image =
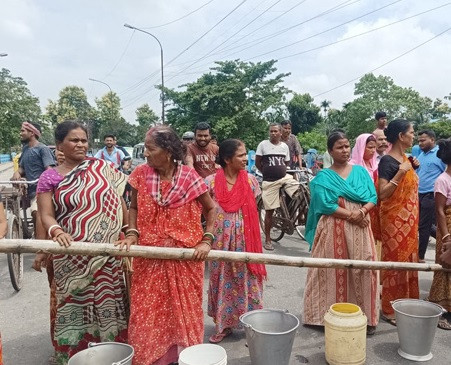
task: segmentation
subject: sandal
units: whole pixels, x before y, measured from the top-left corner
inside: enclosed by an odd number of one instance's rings
[[[446,318],[442,317],[441,317],[438,323],[438,327],[444,330],[451,330],[451,324]]]
[[[232,332],[233,331],[229,328],[226,328],[220,333],[213,334],[209,339],[209,342],[215,344],[220,343],[225,337],[229,336]]]
[[[394,326],[396,326],[396,319],[394,318],[389,318],[383,315],[381,315],[381,319],[390,324]]]
[[[368,325],[367,328],[367,335],[370,336],[374,335],[376,331],[376,326],[372,326]]]
[[[272,242],[265,242],[264,246],[262,246],[266,249],[265,250],[271,251],[275,250],[274,249]]]

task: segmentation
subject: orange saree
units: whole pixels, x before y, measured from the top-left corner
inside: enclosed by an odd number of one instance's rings
[[[401,180],[395,191],[389,199],[380,202],[380,221],[382,244],[382,261],[413,262],[418,262],[418,224],[419,214],[418,191],[418,178],[415,172],[411,168]],[[390,302],[397,299],[406,298],[419,299],[418,271],[407,271],[385,270],[381,272],[382,280],[382,311],[384,315],[392,315],[394,312]],[[404,161],[408,160],[404,155]]]

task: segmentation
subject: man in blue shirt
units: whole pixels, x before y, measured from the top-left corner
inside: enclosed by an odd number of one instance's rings
[[[437,156],[438,147],[435,143],[436,136],[433,130],[426,130],[418,132],[418,143],[422,151],[418,157],[418,161],[420,162],[420,166],[417,170],[419,181],[419,261],[423,263],[428,244],[432,226],[435,224],[435,215],[434,184],[439,175],[446,169],[446,166]]]
[[[104,135],[104,141],[105,147],[96,153],[95,158],[102,159],[106,161],[111,163],[116,168],[120,170],[122,169],[122,163],[125,156],[123,152],[115,146],[116,143],[114,135]]]

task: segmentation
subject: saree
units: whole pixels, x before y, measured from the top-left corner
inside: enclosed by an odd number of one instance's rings
[[[120,258],[95,256],[67,255],[59,254],[52,256],[56,302],[56,312],[53,327],[53,341],[55,345],[57,363],[64,364],[76,353],[87,348],[89,342],[103,342],[110,341],[127,342],[127,300]],[[56,220],[66,233],[71,235],[74,241],[97,242],[107,242],[112,243],[118,239],[122,224],[122,207],[120,198],[126,183],[126,177],[102,160],[88,158],[63,178],[53,190],[53,198]],[[41,178],[46,181],[45,172]]]
[[[364,228],[352,224],[345,220],[336,218],[331,215],[340,207],[350,210],[356,210],[368,202],[376,203],[376,194],[374,185],[366,170],[360,166],[353,166],[352,170],[348,177],[344,179],[331,169],[323,170],[311,181],[311,191],[312,197],[307,224],[310,230],[314,229],[314,237],[312,253],[312,257],[317,258],[351,259],[371,261],[376,261],[376,254],[373,236],[370,225]],[[324,315],[332,304],[340,302],[348,302],[357,304],[367,316],[369,325],[374,326],[378,324],[379,307],[378,272],[373,270],[310,268],[308,272],[304,294],[304,306],[303,323],[311,325],[324,325]],[[318,221],[315,220],[318,213]],[[367,220],[371,219],[366,215]]]
[[[451,312],[451,273],[447,272],[434,272],[433,282],[432,283],[428,300],[438,304],[445,308],[449,312]],[[439,259],[442,252],[442,236],[441,232],[437,230],[436,250],[436,254],[435,263],[440,263]],[[447,228],[448,226],[448,231],[451,231],[451,205],[447,205],[445,209]]]
[[[380,202],[380,209],[379,214],[381,231],[382,247],[382,261],[411,262],[418,262],[418,221],[419,217],[418,194],[418,178],[413,169],[410,169],[400,181],[391,197]],[[397,299],[406,298],[419,299],[418,271],[413,271],[381,270],[382,284],[382,312],[386,315],[390,315],[395,314],[390,302]],[[404,156],[404,162],[408,158]]]
[[[135,349],[134,365],[167,364],[177,362],[179,353],[185,348],[203,342],[204,330],[202,303],[203,295],[204,262],[135,258],[133,262],[133,271],[130,296],[131,300],[131,309],[129,325],[129,343]],[[179,166],[172,181],[160,181],[155,170],[146,165],[139,165],[132,173],[129,178],[130,185],[137,190],[137,226],[140,233],[139,245],[157,247],[193,248],[201,241],[203,234],[201,223],[201,208],[196,198],[207,191],[206,185],[193,169],[186,166]],[[190,189],[184,194],[182,187],[189,182]],[[157,185],[159,194],[153,191]]]

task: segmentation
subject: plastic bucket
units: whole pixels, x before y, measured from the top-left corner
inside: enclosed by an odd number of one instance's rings
[[[398,350],[399,355],[407,359],[415,361],[428,361],[433,357],[431,350],[439,318],[442,314],[446,312],[444,308],[437,304],[426,301],[414,299],[401,299],[391,302],[393,308],[395,312],[397,328],[400,346]]]
[[[79,352],[70,358],[67,365],[132,365],[132,361],[134,354],[134,350],[132,346],[126,344],[113,342],[107,342],[103,343],[89,343],[89,348]]]
[[[200,344],[198,345],[190,346],[182,351],[179,356],[178,365],[227,365],[227,355],[225,350],[221,346],[213,344]]]
[[[299,325],[299,321],[297,317],[291,314],[286,311],[270,309],[263,309],[261,310],[255,310],[244,314],[240,316],[240,320],[244,327],[252,364],[257,365],[288,365],[290,359],[295,333]]]

